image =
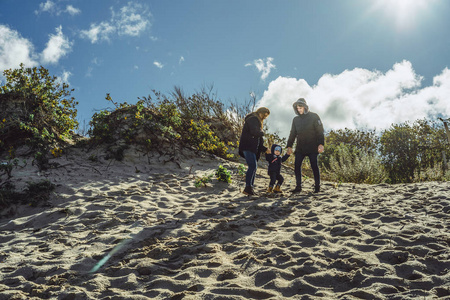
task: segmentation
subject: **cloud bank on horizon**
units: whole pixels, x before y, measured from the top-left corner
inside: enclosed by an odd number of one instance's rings
[[[348,129],[372,129],[381,130],[389,128],[393,124],[397,124],[409,121],[410,122],[425,118],[435,120],[442,115],[447,119],[450,115],[450,102],[448,98],[450,94],[450,71],[447,67],[438,75],[434,77],[432,86],[421,87],[423,78],[414,71],[412,64],[405,60],[396,64],[388,71],[384,73],[379,71],[356,68],[352,70],[346,70],[336,75],[324,74],[315,86],[310,86],[305,80],[281,76],[271,82],[257,105],[267,107],[271,110],[271,114],[267,121],[270,130],[279,133],[281,137],[288,137],[292,120],[295,115],[292,105],[298,98],[303,97],[307,100],[311,111],[318,113],[322,120],[326,130],[350,128]]]

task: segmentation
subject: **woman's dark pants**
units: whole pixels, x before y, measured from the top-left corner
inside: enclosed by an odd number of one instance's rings
[[[250,186],[253,187],[257,168],[257,163],[256,154],[250,151],[243,151],[248,167],[246,174],[246,186]]]

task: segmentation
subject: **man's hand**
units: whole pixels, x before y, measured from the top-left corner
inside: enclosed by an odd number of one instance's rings
[[[287,154],[290,155],[294,152],[293,151],[292,147],[288,147],[287,150]]]
[[[267,154],[271,154],[271,151],[268,147],[265,153]]]
[[[323,145],[319,145],[318,147],[318,151],[319,153],[323,153],[324,151],[324,146]]]

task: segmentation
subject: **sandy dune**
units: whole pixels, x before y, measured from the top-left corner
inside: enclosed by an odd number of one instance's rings
[[[41,173],[30,163],[24,168],[14,170],[12,179],[16,186],[46,178],[58,186],[45,207],[14,206],[1,212],[0,227],[0,299],[446,299],[450,298],[450,182],[395,185],[364,185],[324,183],[321,194],[312,194],[312,181],[307,180],[304,193],[292,196],[288,192],[281,196],[263,195],[250,199],[240,194],[244,181],[237,173],[237,164],[206,155],[195,157],[191,154],[183,157],[178,164],[157,154],[150,157],[129,149],[123,162],[104,160],[101,153],[73,149],[67,155],[52,160],[58,167]],[[212,174],[221,163],[233,172],[233,184],[228,184],[214,180],[206,187],[195,188],[194,177]],[[258,169],[257,191],[264,192],[269,182],[265,169]],[[293,188],[294,176],[285,172],[285,191]],[[98,155],[99,161],[89,161],[93,154]]]

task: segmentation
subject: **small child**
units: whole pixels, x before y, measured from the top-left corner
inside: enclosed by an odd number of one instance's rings
[[[273,144],[271,148],[271,152],[266,154],[266,159],[268,162],[268,173],[270,177],[270,181],[269,186],[267,192],[272,193],[270,192],[282,193],[281,186],[284,180],[283,176],[281,174],[281,168],[282,162],[286,161],[290,156],[289,154],[286,154],[281,158],[282,148],[280,145]],[[278,182],[274,189],[274,187],[277,180]]]

